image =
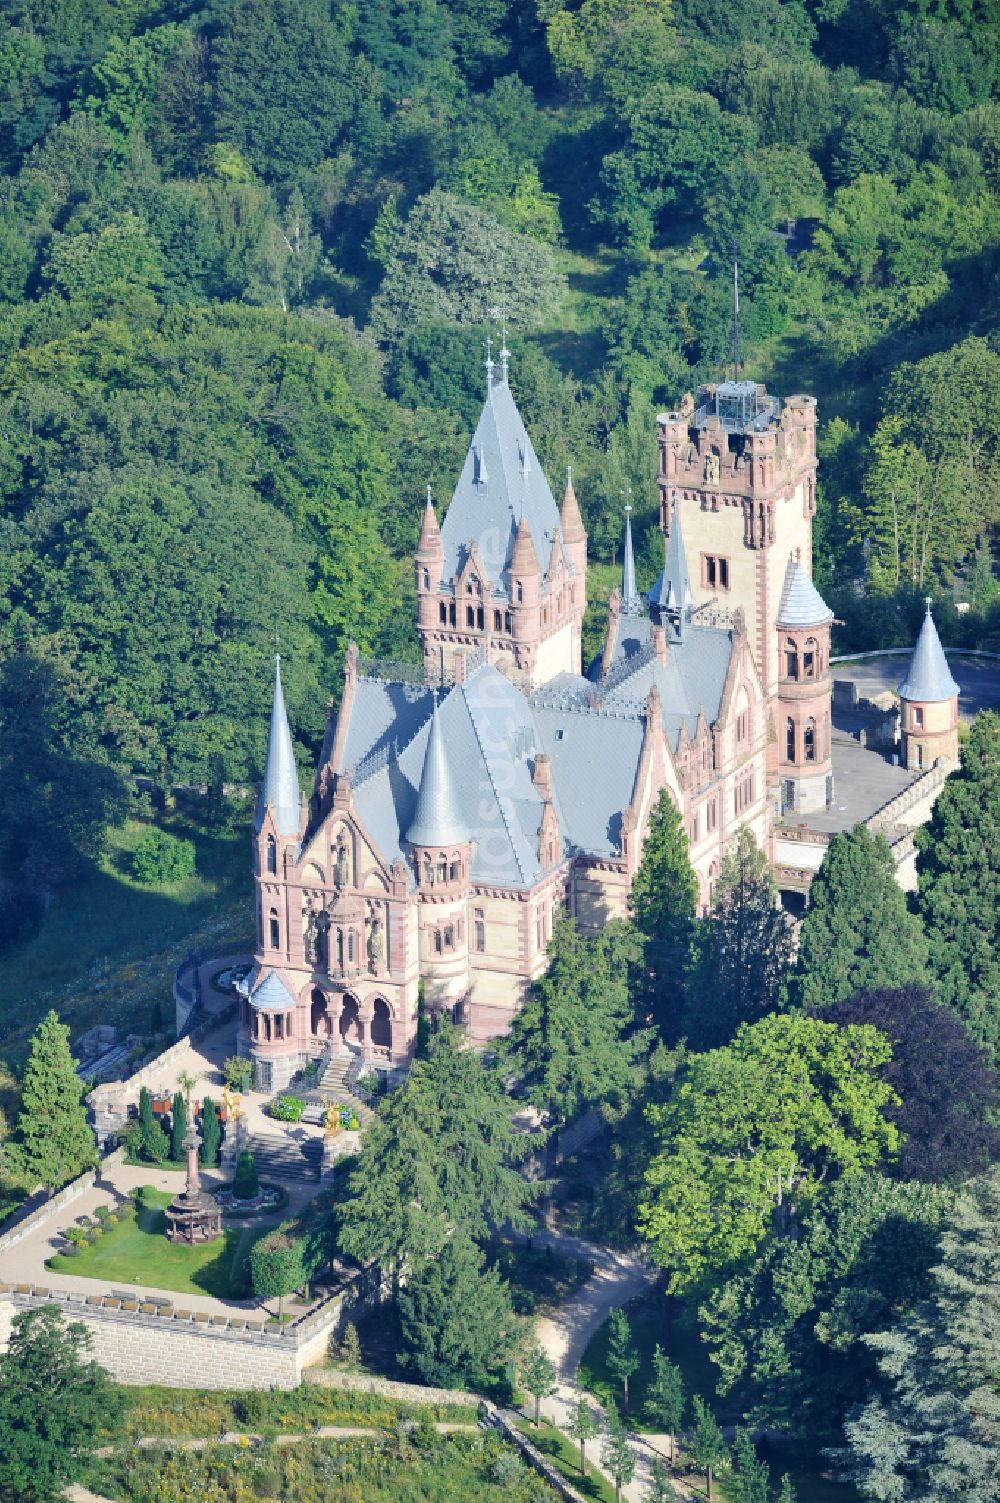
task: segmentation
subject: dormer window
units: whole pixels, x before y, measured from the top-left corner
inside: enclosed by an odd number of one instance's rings
[[[473,457],[473,482],[477,485],[486,485],[488,477],[482,452],[479,448],[474,447],[472,451]]]

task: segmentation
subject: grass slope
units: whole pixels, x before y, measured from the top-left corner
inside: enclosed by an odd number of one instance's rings
[[[247,838],[248,813],[233,829],[210,830],[179,815],[164,821],[164,827],[195,842],[196,873],[182,882],[145,888],[130,875],[130,855],[150,826],[135,819],[109,832],[106,851],[87,879],[55,894],[37,934],[4,957],[4,993],[0,1017],[0,1043],[6,1056],[22,1058],[34,1026],[53,1007],[77,1034],[97,1022],[148,1030],[154,1005],[159,1002],[166,1024],[172,1023],[171,983],[177,963],[189,947],[219,950],[252,948],[252,886]]]

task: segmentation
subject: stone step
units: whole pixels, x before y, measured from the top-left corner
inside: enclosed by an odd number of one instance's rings
[[[259,1137],[252,1140],[250,1145],[259,1176],[262,1180],[280,1183],[291,1180],[302,1182],[314,1182],[320,1178],[322,1165],[323,1145],[319,1139],[310,1139],[301,1144],[285,1140]]]

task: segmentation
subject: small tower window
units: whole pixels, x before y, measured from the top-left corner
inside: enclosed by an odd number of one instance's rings
[[[428,569],[423,569],[423,589],[428,592],[430,588],[430,578]]]
[[[460,871],[459,862],[456,860],[452,860],[449,869],[449,878],[452,883],[459,881]]]
[[[503,621],[502,612],[499,610],[494,610],[493,616],[494,620],[494,632],[500,632],[503,628]]]
[[[445,858],[441,857],[438,863],[437,872],[438,880],[443,883],[448,880],[448,864]]]
[[[439,623],[443,625],[448,624],[448,608],[446,603],[442,601],[443,602],[439,602]]]
[[[515,585],[515,603],[519,604],[523,604],[523,585],[518,581]]]
[[[342,930],[338,928],[336,944],[338,965],[342,970],[344,963],[344,935]]]
[[[786,723],[786,760],[792,762],[795,760],[795,728],[793,720],[789,718]]]
[[[913,724],[915,728],[920,729],[924,728],[924,712],[922,707],[913,706]]]
[[[451,925],[445,927],[444,932],[444,947],[448,949],[454,948],[454,931]]]
[[[429,857],[425,857],[424,864],[424,883],[429,886],[433,885],[434,878],[433,867]]]
[[[816,670],[816,661],[815,642],[812,638],[806,642],[803,654],[803,677],[807,679],[815,678]]]
[[[270,948],[275,949],[280,948],[280,927],[276,908],[270,909],[269,924],[269,928]]]
[[[806,721],[804,733],[804,752],[806,761],[816,761],[816,732],[815,721],[811,718]]]
[[[486,950],[485,922],[484,909],[474,909],[474,936],[475,948],[477,952],[482,953]]]
[[[347,954],[349,963],[353,963],[355,958],[355,935],[353,930],[348,932],[347,943]]]
[[[452,627],[456,626],[457,619],[456,612],[456,604],[452,601],[449,605],[448,613],[449,623]]]
[[[786,648],[785,656],[786,664],[786,678],[794,680],[798,679],[798,655],[794,647],[790,646]]]
[[[433,946],[435,954],[440,954],[442,951],[442,936],[440,930],[435,930],[433,934]]]
[[[510,611],[506,611],[504,617],[504,631],[509,634],[512,632],[512,617]]]
[[[266,860],[268,873],[273,874],[277,874],[277,850],[275,837],[272,835],[268,835],[267,840],[267,853]]]
[[[475,626],[476,618],[475,608],[472,606],[467,606],[466,611],[466,623],[469,628],[473,628]]]

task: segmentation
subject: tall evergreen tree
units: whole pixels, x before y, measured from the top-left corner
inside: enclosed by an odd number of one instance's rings
[[[439,1257],[416,1271],[398,1291],[403,1363],[424,1382],[432,1385],[480,1387],[494,1381],[512,1353],[517,1329],[508,1286],[495,1269],[484,1270],[484,1254],[461,1228],[446,1243]]]
[[[683,1375],[657,1343],[653,1355],[653,1375],[647,1387],[644,1406],[646,1417],[653,1427],[666,1433],[668,1438],[668,1459],[673,1460],[675,1448],[675,1437],[682,1425],[686,1399]]]
[[[203,1167],[213,1167],[217,1164],[221,1140],[221,1126],[216,1106],[212,1098],[206,1096],[203,1101],[202,1124],[202,1141],[200,1154]]]
[[[184,1095],[180,1090],[174,1094],[172,1107],[170,1154],[173,1161],[181,1161],[184,1156],[183,1142],[187,1131],[187,1116]]]
[[[94,1135],[88,1123],[82,1084],[76,1072],[69,1045],[70,1031],[53,1010],[40,1022],[33,1039],[24,1075],[16,1141],[6,1148],[9,1170],[30,1189],[40,1184],[52,1192],[95,1164],[98,1159]]]
[[[340,1247],[361,1260],[379,1258],[384,1264],[412,1270],[439,1256],[457,1225],[474,1237],[484,1237],[491,1227],[509,1222],[521,1227],[528,1225],[527,1209],[539,1191],[520,1174],[515,1165],[532,1148],[529,1140],[514,1129],[513,1104],[498,1073],[484,1065],[479,1054],[463,1048],[455,1031],[446,1025],[436,1036],[430,1059],[415,1062],[405,1083],[387,1097],[377,1121],[368,1126],[350,1184],[351,1195],[340,1207]]]
[[[896,882],[892,856],[885,838],[858,824],[850,831],[835,835],[810,889],[809,904],[802,924],[796,966],[789,979],[788,992],[792,1004],[813,1011],[822,1011],[860,990],[903,986],[923,979],[927,963],[927,945],[919,919],[908,911],[905,895]]]
[[[700,926],[696,980],[689,988],[685,1028],[690,1046],[696,1049],[714,1048],[727,1042],[741,1023],[752,1023],[778,1008],[787,971],[793,956],[792,930],[777,900],[776,886],[765,855],[747,827],[740,829],[733,847],[723,861],[714,897],[710,921]]]
[[[602,1446],[601,1458],[604,1468],[611,1476],[615,1486],[616,1503],[621,1503],[622,1489],[632,1481],[636,1470],[636,1456],[629,1440],[628,1434],[615,1406],[612,1402],[608,1407],[607,1427]]]
[[[693,960],[698,896],[698,883],[689,859],[689,845],[682,818],[668,791],[664,789],[652,814],[640,864],[629,895],[629,910],[643,941],[644,991],[653,1016],[664,1035],[678,1034],[678,1014],[682,1011],[688,974]]]
[[[563,1122],[591,1104],[624,1102],[632,1089],[634,1064],[646,1046],[646,1037],[633,1031],[634,1014],[629,989],[629,971],[639,957],[639,939],[634,928],[619,921],[610,921],[598,935],[584,937],[573,920],[565,917],[556,923],[550,944],[548,970],[533,986],[528,1000],[515,1019],[502,1052],[504,1066],[518,1077],[529,1100]]]
[[[688,1441],[688,1448],[693,1459],[706,1474],[707,1499],[713,1500],[714,1474],[727,1458],[728,1450],[724,1437],[714,1415],[702,1398],[696,1394],[692,1400],[694,1422]]]
[[[1000,1064],[1000,714],[984,711],[975,720],[969,737],[961,750],[961,769],[947,780],[936,802],[929,823],[916,832],[919,911],[924,923],[930,952],[929,965],[940,999],[956,1010],[996,1062]]]
[[[956,1205],[952,1224],[941,1240],[942,1263],[934,1269],[935,1291],[929,1302],[893,1329],[868,1341],[877,1353],[885,1390],[852,1414],[845,1425],[847,1446],[834,1454],[846,1474],[867,1497],[905,1500],[909,1503],[990,1503],[998,1497],[997,1459],[1000,1454],[1000,1401],[996,1388],[1000,1362],[1000,1175],[995,1173],[972,1183]]]
[[[607,1365],[613,1376],[623,1384],[624,1407],[627,1411],[629,1403],[629,1380],[640,1364],[640,1357],[632,1336],[631,1328],[626,1311],[622,1309],[613,1309],[609,1316],[609,1337],[607,1357]]]

